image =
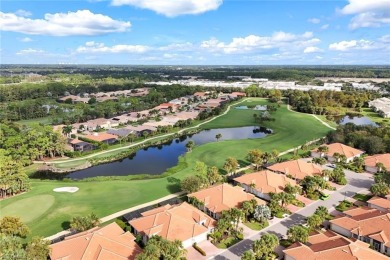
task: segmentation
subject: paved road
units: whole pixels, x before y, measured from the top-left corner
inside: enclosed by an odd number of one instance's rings
[[[258,240],[263,233],[273,233],[279,237],[286,234],[289,227],[299,224],[303,224],[308,216],[312,215],[318,206],[324,206],[331,210],[343,200],[347,197],[351,197],[355,194],[363,190],[369,189],[373,181],[371,175],[367,174],[358,174],[348,170],[345,170],[347,181],[348,179],[348,184],[330,195],[330,199],[323,201],[319,200],[293,214],[287,218],[271,225],[257,234],[240,242],[239,243],[224,251],[220,254],[210,258],[212,259],[221,260],[230,259],[228,260],[239,259],[242,253],[250,249],[254,240]]]

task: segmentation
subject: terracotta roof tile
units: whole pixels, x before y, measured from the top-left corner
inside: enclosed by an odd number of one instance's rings
[[[367,201],[368,204],[372,204],[382,208],[385,209],[390,210],[390,199],[386,199],[379,197],[374,197]]]
[[[262,200],[257,198],[253,195],[246,192],[241,187],[237,186],[234,187],[226,183],[213,186],[208,188],[188,195],[190,197],[194,197],[203,202],[206,207],[212,212],[216,213],[220,213],[225,210],[235,207],[240,207],[244,201],[248,201],[252,199],[256,199],[259,205],[264,205],[267,203]]]
[[[331,143],[333,144],[326,145],[324,145],[328,147],[328,151],[325,154],[329,156],[333,156],[335,153],[339,153],[341,155],[345,155],[347,159],[361,154],[365,152],[364,151],[356,149],[352,147],[339,143]]]
[[[80,233],[67,238],[61,242],[50,245],[51,250],[50,257],[53,260],[78,260],[82,259],[95,260],[114,259],[112,260],[133,259],[141,252],[141,248],[134,242],[135,237],[130,232],[124,232],[116,223],[112,223],[104,227],[92,229],[86,232]]]
[[[284,175],[275,173],[268,170],[246,174],[234,179],[238,183],[249,185],[253,184],[256,186],[253,188],[262,193],[268,193],[272,192],[274,193],[278,193],[282,192],[284,188],[288,183],[294,186],[297,185],[295,181],[289,178]]]
[[[386,154],[380,154],[369,156],[364,159],[365,163],[365,165],[371,167],[375,167],[378,162],[382,163],[388,172],[389,170],[390,172],[390,154],[388,153]]]
[[[144,216],[130,221],[128,223],[139,232],[146,234],[147,236],[158,235],[172,241],[176,239],[183,241],[207,232],[216,225],[216,221],[201,211],[189,204],[185,202],[179,205],[168,205],[143,213]],[[204,224],[199,223],[204,221]]]
[[[97,133],[97,135],[88,135],[84,136],[85,138],[95,141],[101,142],[111,139],[118,139],[118,136],[112,134],[104,133]]]
[[[322,171],[321,167],[317,165],[312,163],[308,163],[302,160],[291,160],[293,161],[288,161],[280,163],[277,163],[266,168],[276,172],[280,172],[287,175],[291,175],[295,178],[299,180],[303,179],[307,176],[320,175]]]

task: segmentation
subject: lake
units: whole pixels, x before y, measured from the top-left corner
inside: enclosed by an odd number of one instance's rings
[[[364,116],[347,115],[338,120],[337,121],[338,124],[344,125],[348,123],[353,123],[356,125],[369,125],[376,126],[378,125],[369,118]]]
[[[254,138],[262,138],[272,133],[272,130],[261,127],[248,126],[250,127],[228,128],[224,128],[207,130],[203,130],[195,134],[181,137],[173,140],[165,144],[157,146],[153,146],[139,150],[134,154],[121,160],[109,163],[99,165],[89,168],[73,172],[67,175],[66,178],[79,179],[100,176],[122,176],[140,174],[145,174],[158,175],[164,173],[167,169],[177,165],[179,156],[183,155],[186,151],[185,145],[191,140],[195,142],[195,146],[217,141],[215,137],[218,133],[223,136],[218,141],[229,140],[234,140]]]

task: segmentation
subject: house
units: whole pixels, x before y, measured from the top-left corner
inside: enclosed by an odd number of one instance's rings
[[[192,95],[195,97],[199,100],[204,100],[208,98],[208,93],[204,92],[196,92]]]
[[[66,102],[67,100],[71,100],[72,103],[83,103],[87,104],[90,99],[89,97],[83,97],[72,95],[68,95],[57,99],[58,102]]]
[[[315,158],[326,157],[330,162],[334,162],[338,160],[335,156],[335,154],[337,154],[341,156],[345,156],[346,160],[347,163],[352,162],[354,158],[359,157],[365,152],[340,143],[333,143],[328,145],[324,145],[329,150],[322,152],[318,151],[318,149],[312,150],[311,152],[311,156]]]
[[[295,186],[297,185],[295,181],[281,174],[278,174],[268,170],[263,170],[265,171],[261,171],[243,175],[234,179],[235,182],[239,183],[241,187],[243,187],[246,191],[251,193],[262,199],[269,200],[271,199],[268,193],[279,193],[283,191],[284,187],[288,184]]]
[[[136,134],[134,130],[132,130],[125,128],[121,128],[117,129],[111,129],[107,130],[107,133],[113,135],[115,135],[119,137],[126,137],[130,135],[131,134]]]
[[[246,93],[242,92],[233,92],[229,94],[228,93],[229,98],[234,99],[241,98],[246,96]]]
[[[385,213],[378,210],[371,210],[371,211],[352,216],[348,216],[348,212],[346,212],[347,215],[336,218],[330,221],[330,229],[346,237],[351,238],[357,239],[370,244],[372,248],[381,253],[386,254],[390,256],[390,212]]]
[[[129,232],[123,231],[116,223],[112,223],[103,227],[97,227],[84,232],[73,235],[65,238],[63,241],[50,245],[51,252],[49,256],[51,260],[78,260],[82,259],[95,260],[102,260],[106,259],[115,260],[120,260],[127,259],[132,260],[136,258],[136,256],[142,252],[141,248],[135,243],[135,237]]]
[[[386,171],[390,172],[390,154],[388,153],[386,154],[380,154],[369,156],[364,158],[365,164],[365,170],[371,173],[376,173],[378,170],[376,166],[377,166],[377,163],[382,163]],[[380,170],[385,170],[383,169],[382,169]]]
[[[109,119],[102,118],[98,118],[96,119],[90,120],[86,122],[73,124],[73,127],[76,129],[80,129],[81,131],[80,127],[84,128],[84,130],[91,131],[93,131],[99,129],[108,129],[110,128],[119,126],[119,123],[120,122]]]
[[[241,207],[242,203],[250,200],[255,198],[259,205],[264,205],[267,203],[265,201],[257,198],[253,195],[246,192],[241,187],[237,186],[232,186],[226,183],[213,186],[188,195],[188,197],[192,199],[194,198],[198,201],[202,202],[203,206],[200,207],[201,209],[212,217],[218,220],[221,215],[222,211],[237,207]]]
[[[310,234],[307,244],[305,244],[298,242],[295,243],[283,251],[285,255],[284,259],[287,260],[356,260],[385,260],[387,257],[369,248],[369,245],[358,240],[343,237],[329,230],[324,232],[315,231]]]
[[[286,174],[284,175],[290,176],[294,179],[298,181],[302,180],[307,176],[321,175],[322,169],[321,167],[315,164],[306,162],[303,160],[297,159],[299,160],[285,161],[287,162],[278,163],[271,165],[266,168],[277,173]]]
[[[143,136],[144,131],[145,132],[149,134],[149,135],[156,131],[157,129],[157,128],[153,126],[143,125],[140,125],[136,126],[127,126],[124,128],[131,130],[133,130],[137,136]]]
[[[373,197],[369,200],[367,201],[368,205],[369,208],[376,209],[383,212],[390,212],[390,193],[387,197],[387,199],[379,197]]]
[[[178,109],[179,105],[168,103],[163,103],[158,106],[154,108],[154,109],[164,112],[176,112]]]
[[[112,134],[106,133],[95,133],[91,135],[88,135],[84,136],[86,139],[98,142],[100,142],[108,144],[112,144],[116,142],[118,138],[118,136]]]
[[[167,205],[150,210],[142,213],[142,217],[131,220],[129,223],[133,229],[135,234],[140,234],[145,244],[152,236],[157,235],[171,241],[178,240],[182,241],[183,247],[187,248],[191,246],[196,242],[197,243],[207,240],[207,236],[214,228],[216,224],[216,221],[198,209],[187,203],[185,202],[178,205]]]
[[[86,151],[90,151],[94,149],[95,148],[94,145],[91,144],[87,142],[81,140],[75,139],[74,139],[69,142],[74,151],[79,151],[81,152]]]

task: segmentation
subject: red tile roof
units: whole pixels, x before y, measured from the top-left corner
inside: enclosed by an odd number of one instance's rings
[[[390,154],[379,154],[375,155],[369,156],[364,159],[365,163],[366,166],[371,167],[376,167],[377,162],[378,163],[382,163],[388,172],[389,170],[390,172]]]
[[[306,176],[320,175],[322,171],[321,167],[317,165],[312,163],[308,163],[302,160],[291,160],[293,161],[288,161],[280,163],[277,163],[266,168],[276,172],[280,172],[287,175],[290,175],[299,180],[303,180]]]
[[[116,223],[112,223],[102,228],[96,228],[71,236],[60,242],[50,245],[51,250],[50,259],[55,260],[78,260],[82,259],[95,260],[103,260],[108,259],[113,260],[134,259],[141,252],[141,248],[134,242],[135,237],[129,232],[124,232]]]
[[[241,207],[241,205],[244,201],[248,201],[252,199],[256,199],[259,205],[264,205],[267,203],[262,200],[257,198],[253,195],[246,192],[241,187],[237,186],[234,187],[226,183],[217,185],[188,195],[188,197],[194,197],[198,200],[203,202],[206,207],[213,213],[220,213],[225,210],[235,207]]]
[[[326,145],[324,145],[328,147],[328,151],[324,153],[329,156],[333,156],[336,152],[337,153],[341,155],[345,155],[347,159],[364,153],[364,151],[356,149],[352,147],[339,143],[331,143],[333,144]]]
[[[185,202],[179,205],[167,205],[142,213],[143,217],[129,221],[129,224],[138,231],[148,236],[157,235],[172,241],[176,239],[184,241],[209,231],[209,229],[214,228],[216,224],[216,221],[203,212],[189,204]],[[204,225],[199,223],[204,221]]]
[[[268,170],[246,174],[234,179],[236,182],[250,186],[252,183],[256,186],[253,188],[262,193],[279,193],[283,191],[284,187],[288,184],[290,184],[294,186],[297,185],[295,181],[281,174],[278,174]]]
[[[88,135],[84,136],[85,138],[95,141],[101,142],[112,139],[118,139],[118,136],[112,134],[104,133],[97,133],[97,135]]]

